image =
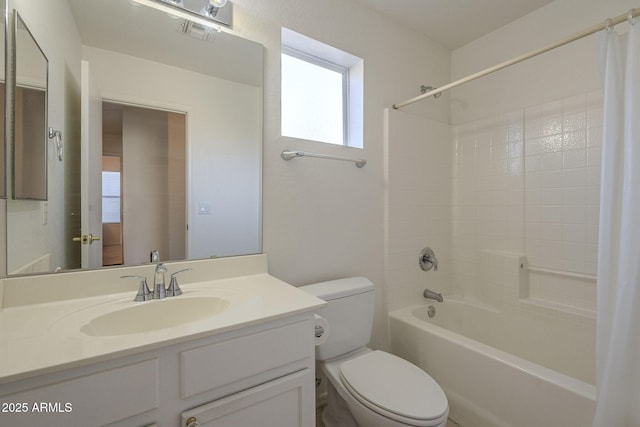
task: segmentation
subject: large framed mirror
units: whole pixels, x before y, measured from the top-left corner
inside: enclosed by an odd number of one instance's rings
[[[263,46],[224,31],[213,31],[129,0],[65,0],[38,2],[31,0],[10,0],[10,8],[16,9],[49,60],[48,126],[60,131],[65,156],[59,161],[53,144],[48,143],[47,201],[23,200],[14,208],[10,199],[7,208],[7,275],[16,275],[165,261],[254,254],[262,251],[262,126]]]
[[[6,85],[5,70],[7,62],[6,57],[8,51],[7,46],[8,39],[6,33],[8,30],[8,23],[9,15],[7,5],[7,0],[0,0],[2,19],[0,26],[0,56],[0,115],[0,190],[0,199],[7,198],[6,161],[6,146],[5,129],[6,106],[5,87]]]

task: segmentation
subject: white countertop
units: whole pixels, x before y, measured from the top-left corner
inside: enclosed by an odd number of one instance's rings
[[[133,302],[136,290],[124,292],[48,302],[6,306],[0,312],[0,384],[20,380],[34,376],[136,353],[180,342],[217,334],[300,313],[310,312],[323,306],[325,302],[265,273],[180,284],[184,295],[143,302]],[[230,308],[222,313],[197,321],[155,331],[113,336],[90,336],[81,331],[81,327],[99,315],[140,304],[160,304],[171,299],[200,297],[217,296],[230,301]]]

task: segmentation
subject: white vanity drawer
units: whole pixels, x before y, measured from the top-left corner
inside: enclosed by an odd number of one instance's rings
[[[243,388],[247,388],[297,370],[299,367],[286,372],[275,370],[270,377],[268,371],[314,357],[313,324],[311,319],[299,322],[189,350],[180,353],[181,373],[181,396],[185,398],[207,391],[222,387],[260,375],[253,383],[244,381]],[[266,376],[261,374],[267,372]]]
[[[18,412],[14,410],[0,414],[0,424],[8,426],[22,426],[65,427],[77,425],[94,426],[109,424],[159,407],[158,384],[158,362],[155,358],[141,362],[99,372],[0,397],[1,404],[13,409],[20,403],[25,411]]]
[[[256,426],[267,427],[300,427],[312,425],[314,413],[313,396],[313,373],[309,368],[300,371],[224,398],[182,413],[182,427],[188,427],[196,425],[200,427],[214,426],[219,427]]]

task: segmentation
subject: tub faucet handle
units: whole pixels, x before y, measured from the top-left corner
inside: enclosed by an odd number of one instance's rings
[[[419,264],[423,271],[428,271],[433,268],[435,272],[438,270],[438,262],[432,249],[426,246],[421,252],[419,258]]]

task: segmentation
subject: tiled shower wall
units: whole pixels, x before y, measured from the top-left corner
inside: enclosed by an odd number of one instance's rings
[[[505,115],[472,122],[454,127],[452,252],[453,258],[453,293],[490,304],[496,304],[496,292],[487,292],[487,287],[482,281],[486,252],[497,252],[524,253],[525,240],[524,233],[524,123],[522,110]]]
[[[573,272],[591,274],[596,274],[600,179],[600,169],[602,134],[602,96],[598,92],[526,109],[524,114],[525,126],[525,182],[526,254],[531,265]]]
[[[599,197],[600,155],[602,124],[602,97],[598,91],[516,111],[505,115],[479,120],[454,127],[452,238],[452,293],[495,305],[495,298],[477,283],[486,251],[525,254],[530,267],[551,271],[531,272],[526,296],[589,309],[595,307],[595,282],[592,277],[596,273]],[[539,274],[552,274],[554,280],[547,280]]]
[[[450,125],[401,111],[389,109],[385,111],[385,217],[385,274],[387,310],[393,310],[422,301],[422,293],[425,288],[449,294],[452,266],[450,251],[451,245],[451,208],[452,204],[451,157],[452,134]],[[419,252],[427,245],[434,250],[440,265],[438,271],[422,271],[418,265]]]

